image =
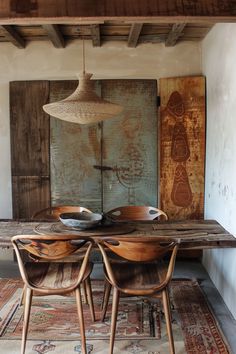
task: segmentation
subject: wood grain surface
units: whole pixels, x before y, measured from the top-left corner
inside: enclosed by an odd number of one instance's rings
[[[180,221],[174,221],[156,222],[150,221],[134,223],[127,222],[116,226],[121,228],[125,225],[136,229],[132,232],[124,235],[134,237],[160,236],[169,238],[173,236],[173,239],[179,238],[181,241],[180,250],[192,250],[216,248],[236,248],[236,238],[228,232],[217,222],[213,220],[184,220]],[[40,223],[34,222],[12,221],[0,221],[0,247],[11,247],[11,237],[17,234],[35,234],[34,229]],[[42,223],[47,230],[53,223]],[[103,237],[109,237],[109,233],[107,235]],[[99,238],[102,237],[100,234]]]
[[[235,1],[231,0],[200,0],[196,2],[191,0],[179,1],[171,0],[167,1],[157,0],[140,0],[136,1],[130,0],[102,0],[98,1],[94,0],[89,1],[85,0],[76,1],[70,0],[51,0],[50,2],[46,0],[1,0],[0,5],[0,18],[4,19],[13,18],[11,19],[24,18],[54,18],[77,17],[86,19],[104,19],[108,17],[113,18],[121,17],[125,19],[130,18],[144,17],[151,18],[151,17],[165,19],[169,17],[175,18],[188,16],[197,18],[201,17],[226,18],[234,18],[236,11]]]
[[[30,218],[35,211],[50,206],[49,158],[49,116],[43,111],[42,106],[48,101],[49,91],[49,85],[48,81],[19,81],[10,83],[10,115],[11,137],[11,160],[13,191],[13,218]]]

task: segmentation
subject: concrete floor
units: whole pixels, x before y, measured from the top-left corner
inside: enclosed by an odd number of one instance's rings
[[[222,331],[228,342],[231,348],[232,353],[236,354],[236,320],[232,316],[224,302],[219,293],[213,284],[204,268],[200,262],[186,261],[177,261],[174,274],[174,278],[179,278],[198,279],[212,309],[220,326]],[[0,261],[0,277],[2,278],[7,277],[12,278],[19,277],[19,273],[17,263],[6,261]],[[102,277],[103,272],[102,269],[102,264],[97,263],[93,272],[93,277],[97,279],[98,278]]]

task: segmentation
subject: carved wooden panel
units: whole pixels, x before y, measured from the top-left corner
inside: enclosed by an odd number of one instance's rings
[[[103,210],[107,211],[116,207],[124,205],[146,205],[157,206],[157,107],[156,103],[157,89],[157,84],[156,80],[102,80],[102,94],[103,98],[113,102],[121,104],[124,108],[123,112],[118,116],[103,122],[103,140],[102,151],[103,173]]]
[[[50,206],[49,158],[49,119],[42,109],[42,106],[48,101],[49,89],[48,81],[28,81],[24,82],[10,82],[10,115],[11,137],[11,152],[12,174],[13,218],[30,218],[35,211]]]
[[[160,199],[161,207],[168,215],[172,219],[196,219],[203,218],[204,210],[204,183],[205,139],[205,77],[184,77],[182,78],[169,78],[160,80],[160,94],[161,98],[160,121],[161,134],[160,143]]]
[[[51,197],[52,205],[80,205],[88,208],[94,211],[102,211],[101,198],[101,171],[93,167],[101,164],[101,130],[98,124],[83,125],[67,122],[51,117],[50,122],[51,127],[50,142],[51,176]],[[52,81],[50,84],[50,102],[55,102],[65,98],[73,92],[79,82],[75,81]],[[98,92],[100,88],[98,81],[96,88]]]

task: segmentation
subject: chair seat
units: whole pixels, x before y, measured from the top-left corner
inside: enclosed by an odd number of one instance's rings
[[[60,262],[41,262],[37,263],[27,262],[25,265],[30,283],[37,288],[56,289],[66,288],[72,286],[76,283],[81,266],[81,262],[68,262],[64,263]],[[92,271],[93,264],[89,263],[86,269],[83,279],[84,280],[89,276]]]
[[[144,290],[156,286],[162,282],[166,277],[168,266],[165,262],[161,261],[152,262],[146,263],[119,262],[119,266],[117,266],[118,261],[112,261],[111,264],[112,269],[117,282],[117,284],[120,289],[125,288],[134,289],[142,289]]]

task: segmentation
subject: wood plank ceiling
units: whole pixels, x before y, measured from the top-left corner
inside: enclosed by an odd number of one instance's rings
[[[187,41],[201,41],[213,26],[215,22],[179,23],[151,23],[133,22],[129,23],[120,21],[104,21],[103,23],[83,24],[56,24],[28,25],[0,25],[0,42],[10,42],[18,48],[23,49],[30,41],[51,41],[52,45],[57,48],[63,48],[72,41],[79,39],[92,40],[93,46],[96,47],[102,46],[103,43],[110,41],[117,41],[126,43],[128,47],[133,48],[142,43],[165,43],[166,46],[173,46],[180,42]]]
[[[173,46],[182,41],[199,41],[203,39],[215,23],[236,22],[236,0],[170,0],[166,1],[160,0],[71,0],[0,0],[0,42],[10,42],[18,48],[24,48],[31,40],[51,41],[56,48],[64,48],[70,41],[82,38],[92,40],[93,46],[98,47],[109,41],[118,41],[127,43],[127,46],[133,48],[142,43],[163,43],[167,46]]]

